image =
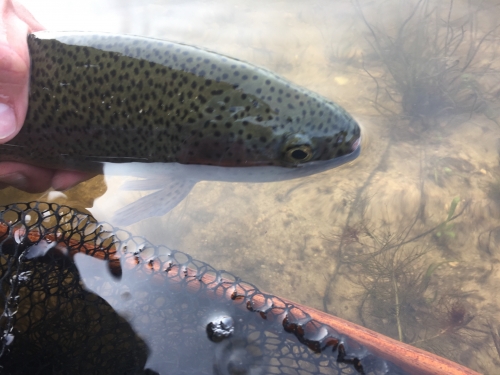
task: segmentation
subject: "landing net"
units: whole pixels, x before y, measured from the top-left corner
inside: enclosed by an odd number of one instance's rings
[[[405,374],[402,370],[358,344],[355,337],[345,337],[328,325],[314,319],[304,310],[275,296],[261,292],[258,288],[225,271],[220,271],[182,252],[154,245],[144,238],[96,221],[93,217],[66,206],[51,203],[29,202],[0,207],[0,279],[2,288],[0,294],[0,372],[4,374],[265,374]]]

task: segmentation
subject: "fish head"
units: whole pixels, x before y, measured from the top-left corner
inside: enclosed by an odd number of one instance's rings
[[[179,149],[176,160],[183,164],[195,164],[231,167],[276,166],[289,168],[304,167],[321,163],[325,165],[325,169],[341,164],[356,157],[359,151],[361,129],[355,119],[339,105],[305,90],[294,92],[293,100],[279,102],[238,92],[229,96],[230,88],[217,90],[226,94],[225,101],[217,97],[210,98],[206,104],[212,117],[204,116],[192,131],[182,134],[183,147]],[[213,110],[223,104],[227,111]],[[327,167],[325,162],[332,162]]]
[[[329,126],[322,126],[320,127],[308,124],[300,130],[293,133],[289,133],[284,136],[278,159],[281,166],[288,167],[292,167],[305,166],[312,163],[316,164],[322,161],[329,161],[342,158],[346,160],[348,156],[352,155],[351,159],[359,153],[361,131],[357,122],[348,114],[344,111],[339,112],[337,107],[335,112],[343,114],[340,116],[335,116],[336,120]]]

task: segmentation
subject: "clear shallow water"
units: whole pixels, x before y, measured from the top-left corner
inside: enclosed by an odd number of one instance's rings
[[[397,60],[397,53],[385,62],[370,46],[376,44],[351,2],[285,2],[238,4],[231,2],[170,2],[87,3],[71,10],[65,1],[48,5],[24,3],[48,29],[79,29],[139,34],[198,45],[269,68],[302,85],[340,103],[362,123],[368,140],[361,156],[353,164],[300,180],[261,184],[200,182],[180,205],[162,219],[149,219],[127,229],[156,243],[179,249],[220,269],[226,269],[272,293],[315,307],[452,359],[483,373],[493,373],[500,359],[494,342],[498,342],[498,262],[500,209],[498,147],[500,132],[496,119],[498,68],[494,62],[498,40],[496,32],[489,33],[471,66],[446,87],[459,87],[448,91],[456,103],[473,109],[465,111],[436,111],[423,100],[415,99],[423,114],[408,106],[409,91],[398,92],[390,73],[402,67],[386,63]],[[448,3],[441,10],[438,27],[449,24],[459,37],[464,24],[464,44],[434,60],[445,60],[441,74],[457,60],[466,61],[471,46],[493,29],[499,10],[486,2],[477,14],[475,4],[468,6],[456,2],[448,22]],[[100,221],[109,219],[109,213],[137,196],[117,193],[121,180],[107,177],[107,191],[103,194],[103,180],[97,178],[57,201],[92,211]],[[362,8],[380,43],[387,34],[396,40],[401,23],[411,12],[399,3],[387,2],[378,9],[363,3]],[[27,197],[10,189],[2,192],[2,203]],[[408,65],[423,65],[419,54]],[[466,15],[477,17],[471,29]],[[411,91],[429,97],[432,92],[422,90]],[[429,100],[437,102],[443,98],[438,95]]]

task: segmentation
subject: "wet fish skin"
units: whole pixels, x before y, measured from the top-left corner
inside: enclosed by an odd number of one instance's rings
[[[359,144],[360,128],[354,119],[341,107],[268,71],[237,60],[190,46],[153,39],[112,34],[39,32],[28,37],[31,60],[31,75],[29,105],[26,121],[20,133],[9,143],[0,146],[0,160],[14,160],[52,168],[95,170],[103,162],[171,162],[225,166],[260,166],[269,165],[286,167],[305,166],[314,162],[331,160],[353,153]]]

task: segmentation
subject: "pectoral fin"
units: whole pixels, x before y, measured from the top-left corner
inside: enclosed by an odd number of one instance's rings
[[[148,218],[158,216],[163,216],[178,205],[189,193],[197,181],[193,180],[178,179],[168,180],[157,179],[155,180],[143,180],[133,181],[125,184],[125,190],[154,190],[161,186],[161,189],[143,197],[128,205],[118,210],[114,215],[111,222],[115,225],[120,226],[127,226]]]

